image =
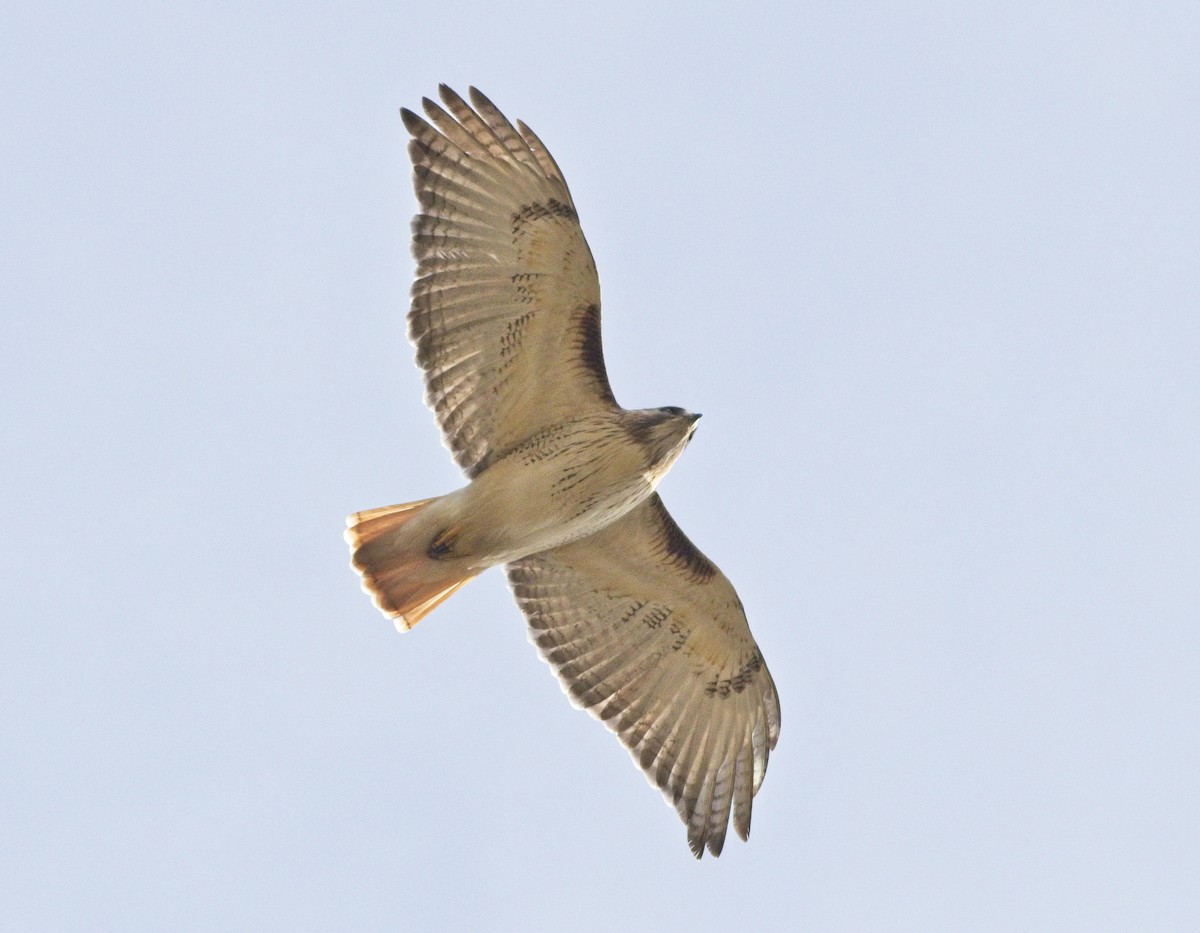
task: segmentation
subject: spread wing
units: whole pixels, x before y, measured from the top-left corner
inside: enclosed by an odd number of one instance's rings
[[[409,148],[421,212],[413,220],[413,252],[418,261],[408,325],[426,381],[426,398],[458,463],[471,477],[539,429],[598,409],[616,406],[606,375],[600,341],[600,294],[597,273],[563,176],[542,142],[521,122],[516,129],[483,94],[471,88],[471,106],[443,84],[440,95],[448,111],[427,99],[422,103],[430,122],[405,109],[401,113],[412,138]]]
[[[720,855],[731,813],[738,836],[748,838],[752,800],[760,785],[779,731],[780,709],[773,681],[749,630],[742,606],[730,582],[683,534],[655,494],[649,500],[594,536],[508,564],[508,575],[517,601],[529,621],[530,635],[573,699],[612,729],[686,823],[692,853]]]

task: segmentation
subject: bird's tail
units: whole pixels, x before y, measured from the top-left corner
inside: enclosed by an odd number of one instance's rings
[[[376,606],[395,623],[398,630],[407,631],[476,575],[478,570],[462,576],[462,565],[440,561],[430,555],[430,542],[405,532],[406,526],[427,507],[438,500],[434,498],[358,512],[348,516],[345,537],[351,548],[353,568],[362,576],[363,589],[371,595]]]

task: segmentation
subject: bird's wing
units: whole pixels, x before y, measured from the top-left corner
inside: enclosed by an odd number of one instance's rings
[[[528,618],[531,639],[556,673],[571,698],[615,731],[652,783],[659,787],[687,825],[689,844],[698,858],[706,846],[715,856],[721,852],[731,811],[736,832],[744,840],[749,834],[752,799],[760,785],[779,731],[780,710],[774,684],[748,627],[742,605],[728,579],[683,535],[656,494],[631,512],[591,537],[508,564],[508,576],[518,604]]]
[[[600,333],[600,293],[597,272],[563,176],[542,142],[521,122],[516,129],[485,96],[472,87],[470,105],[443,84],[440,90],[445,109],[427,99],[423,102],[428,121],[407,110],[401,112],[412,138],[409,145],[420,212],[413,220],[413,251],[418,264],[409,317],[409,332],[426,379],[426,398],[459,465],[472,477],[537,430],[589,412],[616,407],[603,362]]]

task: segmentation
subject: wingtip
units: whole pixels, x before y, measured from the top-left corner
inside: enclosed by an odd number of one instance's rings
[[[427,126],[426,122],[420,115],[405,107],[400,108],[401,119],[409,133],[415,136],[420,135],[421,131]]]
[[[471,102],[477,110],[484,110],[489,109],[494,110],[498,110],[488,96],[481,91],[476,86],[472,85],[468,89],[468,94]]]
[[[752,811],[746,810],[744,820],[735,817],[734,822],[735,831],[740,839],[744,842],[748,840],[750,832]]]
[[[445,83],[439,83],[439,96],[443,103],[452,109],[458,104],[465,104],[461,96],[455,90]]]

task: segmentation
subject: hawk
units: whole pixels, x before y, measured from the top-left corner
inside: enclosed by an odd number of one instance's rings
[[[691,438],[699,416],[674,407],[627,410],[617,404],[607,378],[600,336],[600,292],[597,272],[563,174],[541,140],[521,121],[514,127],[485,96],[472,87],[469,103],[443,84],[440,105],[424,99],[426,119],[402,109],[420,209],[412,224],[416,274],[407,323],[426,382],[426,399],[468,484],[448,495],[354,513],[347,520],[353,566],[378,608],[404,632],[484,569],[502,563],[532,639],[574,703],[606,723],[684,821],[692,854],[720,854],[730,819],[742,840],[749,835],[752,803],[779,735],[780,711],[776,691],[732,584],[678,528],[654,489]]]

